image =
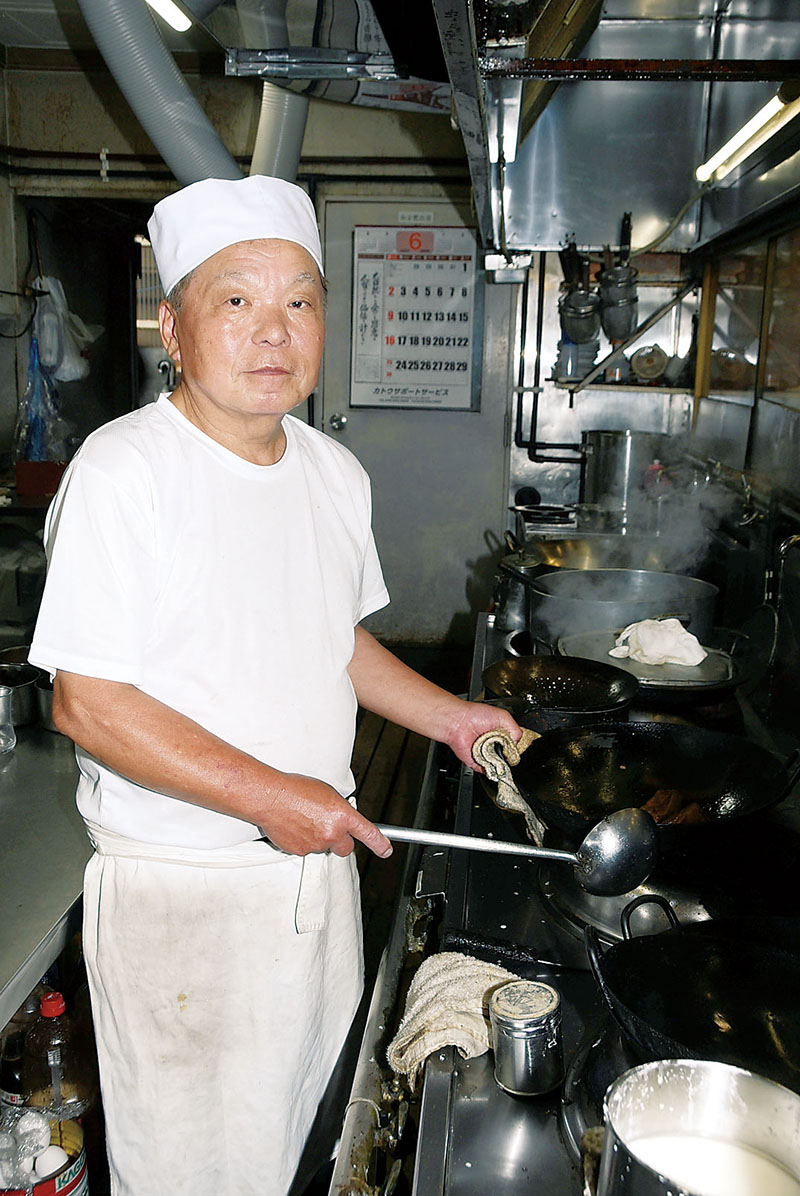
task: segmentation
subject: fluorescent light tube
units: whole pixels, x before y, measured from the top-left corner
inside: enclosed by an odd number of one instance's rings
[[[159,15],[174,29],[179,32],[185,32],[190,29],[192,23],[182,10],[171,0],[146,0],[151,8]]]
[[[696,179],[704,183],[712,179],[716,182],[726,177],[732,170],[753,153],[800,113],[800,99],[795,98],[788,102],[782,99],[779,92],[719,150],[695,171]]]

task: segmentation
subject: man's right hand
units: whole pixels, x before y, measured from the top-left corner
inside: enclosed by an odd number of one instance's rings
[[[278,848],[295,855],[329,852],[344,857],[353,851],[357,839],[379,857],[385,858],[392,854],[392,845],[372,822],[366,819],[331,787],[318,780],[296,774],[285,774],[285,783],[275,787],[270,793],[268,811],[258,823],[265,836]]]
[[[59,729],[92,755],[135,782],[175,798],[228,814],[260,827],[271,842],[286,852],[299,855],[329,851],[340,856],[351,854],[358,839],[379,857],[391,855],[391,843],[328,784],[302,775],[284,773],[266,765],[220,739],[196,723],[131,685],[58,671],[54,683],[53,719]]]

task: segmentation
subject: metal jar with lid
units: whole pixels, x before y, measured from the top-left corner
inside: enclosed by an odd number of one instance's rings
[[[563,1077],[563,1052],[561,1034],[561,1004],[559,992],[549,984],[533,981],[519,980],[503,984],[491,994],[489,1008],[495,1063],[495,1079],[502,1088],[513,1095],[532,1096],[547,1093],[559,1085]]]

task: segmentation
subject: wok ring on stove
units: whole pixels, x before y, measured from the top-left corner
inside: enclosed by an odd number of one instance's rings
[[[797,777],[797,766],[791,772],[777,756],[754,743],[733,735],[678,724],[635,722],[550,731],[530,745],[513,774],[519,790],[546,825],[565,834],[572,843],[584,836],[589,828],[616,809],[645,806],[655,794],[674,793],[684,806],[698,806],[701,821],[673,824],[661,822],[658,828],[661,850],[688,844],[725,824],[768,808],[786,796]]]

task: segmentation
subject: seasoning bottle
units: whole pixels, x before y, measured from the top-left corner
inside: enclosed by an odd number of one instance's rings
[[[515,1095],[530,1096],[547,1093],[560,1084],[563,1076],[563,1055],[561,1035],[561,1006],[559,993],[552,986],[539,982],[520,980],[501,985],[491,995],[489,1007],[495,1063],[495,1080],[502,1088]]]
[[[0,1056],[0,1106],[21,1106],[23,1102],[22,1073],[22,1056],[25,1033],[19,1030],[13,1030],[5,1039]]]
[[[23,1105],[22,1072],[22,1058],[24,1042],[29,1029],[38,1017],[40,998],[34,991],[17,1011],[6,1028],[0,1049],[0,1105],[11,1106]]]
[[[43,1110],[53,1120],[78,1119],[91,1105],[92,1084],[86,1060],[80,1048],[80,1041],[67,1014],[64,999],[61,993],[51,991],[42,997],[39,1017],[27,1034],[23,1048],[22,1075],[24,1104]]]

